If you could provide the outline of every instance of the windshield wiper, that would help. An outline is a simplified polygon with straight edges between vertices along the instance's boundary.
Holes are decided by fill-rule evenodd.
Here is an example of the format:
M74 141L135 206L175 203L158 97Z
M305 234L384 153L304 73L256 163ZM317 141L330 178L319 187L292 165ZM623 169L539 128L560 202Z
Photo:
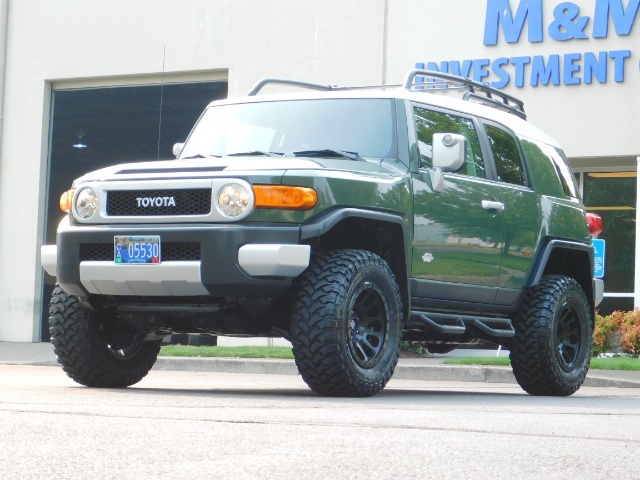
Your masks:
M283 153L275 152L269 152L265 151L255 150L256 151L239 152L228 154L226 155L229 156L261 156L280 157L284 155Z
M334 149L314 149L312 150L306 150L293 152L294 156L321 157L331 157L335 158L338 157L347 158L353 160L366 161L355 152L346 151Z
M196 154L186 157L181 157L180 160L193 159L202 158L213 157L217 158L221 158L221 156L219 155L214 155L212 154L208 155Z

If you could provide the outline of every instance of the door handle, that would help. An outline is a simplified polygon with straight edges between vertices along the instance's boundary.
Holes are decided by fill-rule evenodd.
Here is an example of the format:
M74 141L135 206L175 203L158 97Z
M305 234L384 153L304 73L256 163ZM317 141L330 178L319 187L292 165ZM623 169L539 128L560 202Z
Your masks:
M503 212L504 210L504 205L502 202L486 200L482 200L482 208L486 210L495 210L499 212Z

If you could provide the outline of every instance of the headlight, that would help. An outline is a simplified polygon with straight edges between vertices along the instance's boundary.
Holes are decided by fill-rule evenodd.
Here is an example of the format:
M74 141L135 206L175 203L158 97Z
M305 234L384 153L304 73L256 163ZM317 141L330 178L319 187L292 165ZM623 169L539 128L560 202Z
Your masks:
M75 201L75 210L78 217L84 220L91 218L97 209L98 199L93 189L87 187L83 188L77 193Z
M253 195L250 189L239 183L231 183L225 185L219 190L218 201L219 211L226 217L234 219L244 216L245 213L248 214L253 206Z

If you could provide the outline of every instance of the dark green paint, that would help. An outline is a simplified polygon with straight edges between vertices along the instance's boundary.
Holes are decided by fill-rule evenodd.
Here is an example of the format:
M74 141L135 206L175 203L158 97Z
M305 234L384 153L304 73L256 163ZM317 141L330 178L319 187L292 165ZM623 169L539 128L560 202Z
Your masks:
M501 131L509 141L508 148L497 149L495 143L488 142L481 148L476 131L484 122L472 122L469 117L417 110L423 112L418 122L412 120L413 107L409 102L396 101L396 135L401 140L397 159L369 159L365 162L336 158L314 158L298 169L293 161L290 169L242 175L249 182L293 185L313 188L318 193L318 203L314 208L304 211L268 209L257 209L246 221L305 224L329 209L353 207L397 214L406 220L405 231L409 233L406 247L409 254L410 277L418 279L516 290L524 287L541 243L547 237L571 239L588 242L589 238L584 215L584 208L579 200L568 196L560 173L551 156L552 147L541 142L523 138L518 139L524 160L527 185L516 185L491 178L491 160L504 161L505 152L514 151L515 137L494 127L494 134ZM477 165L488 165L487 174L464 175L470 171L465 164L458 173L446 173L443 192L433 192L428 168L416 168L420 161L419 137L424 149L433 132L448 133L446 125L451 125L455 133L471 134L467 158L473 158ZM504 203L504 211L486 210L482 205L483 199ZM509 169L523 161L518 151L518 158L506 164Z

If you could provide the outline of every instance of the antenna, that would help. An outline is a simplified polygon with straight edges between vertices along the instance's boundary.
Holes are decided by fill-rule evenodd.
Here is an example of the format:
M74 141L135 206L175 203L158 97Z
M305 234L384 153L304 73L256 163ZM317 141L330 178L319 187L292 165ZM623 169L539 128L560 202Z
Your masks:
M162 70L161 85L160 100L159 123L158 132L157 155L157 160L160 160L160 155L161 133L162 122L163 102L164 79L165 73L166 46L166 43L163 47L163 55Z

